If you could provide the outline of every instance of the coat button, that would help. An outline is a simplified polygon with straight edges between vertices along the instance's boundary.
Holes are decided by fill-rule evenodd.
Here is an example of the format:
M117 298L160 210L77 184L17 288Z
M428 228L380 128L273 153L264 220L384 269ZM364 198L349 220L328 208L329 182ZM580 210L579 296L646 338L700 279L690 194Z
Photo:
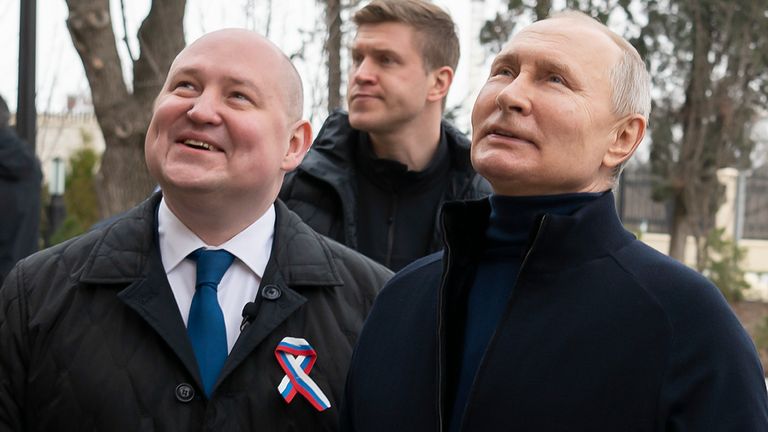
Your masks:
M275 300L279 298L282 294L280 288L274 285L266 285L262 291L262 295L265 299L270 300Z
M186 403L190 402L195 396L195 391L193 387L189 384L185 383L181 383L176 387L175 391L175 395L177 399L181 402Z

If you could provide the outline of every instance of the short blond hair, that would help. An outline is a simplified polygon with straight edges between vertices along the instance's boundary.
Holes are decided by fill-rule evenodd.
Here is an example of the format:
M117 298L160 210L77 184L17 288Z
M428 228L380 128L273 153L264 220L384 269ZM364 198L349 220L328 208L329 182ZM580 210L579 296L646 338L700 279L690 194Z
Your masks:
M388 22L402 23L411 26L420 37L420 42L424 66L427 72L445 66L450 66L455 72L460 55L460 49L455 24L449 14L439 7L427 1L421 0L373 0L353 15L353 22L359 27L366 24L378 24Z

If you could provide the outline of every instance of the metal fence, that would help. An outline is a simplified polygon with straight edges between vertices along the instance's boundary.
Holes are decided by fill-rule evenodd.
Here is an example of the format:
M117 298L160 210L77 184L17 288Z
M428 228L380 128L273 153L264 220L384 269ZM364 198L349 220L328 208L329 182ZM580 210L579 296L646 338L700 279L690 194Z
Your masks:
M743 238L754 239L768 239L768 173L754 173L746 179L745 192Z
M622 188L624 195L622 221L630 228L653 233L670 233L671 219L673 207L671 202L657 202L652 199L653 177L646 167L627 168L622 175L624 184ZM747 239L768 240L768 168L755 171L745 178L743 205L743 225L741 237Z
M627 168L622 175L623 184L621 191L624 195L622 204L623 210L622 219L625 225L633 229L655 233L669 233L671 226L671 219L672 211L671 202L657 202L652 199L653 181L651 173L647 169Z

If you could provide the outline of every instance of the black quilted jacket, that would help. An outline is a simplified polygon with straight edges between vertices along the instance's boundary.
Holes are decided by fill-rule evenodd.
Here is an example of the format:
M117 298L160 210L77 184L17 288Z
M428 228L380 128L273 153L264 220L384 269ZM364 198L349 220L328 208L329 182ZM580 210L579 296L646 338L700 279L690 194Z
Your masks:
M279 201L273 250L262 282L256 319L245 328L229 356L210 400L204 398L191 345L160 261L154 226L158 194L113 223L28 258L13 268L0 293L0 431L327 431L336 429L338 405L352 349L375 294L391 273L383 267L313 232ZM331 408L319 413L299 394L288 405L276 390L284 375L273 350L285 336L305 338L316 350L319 356L310 376L331 401Z

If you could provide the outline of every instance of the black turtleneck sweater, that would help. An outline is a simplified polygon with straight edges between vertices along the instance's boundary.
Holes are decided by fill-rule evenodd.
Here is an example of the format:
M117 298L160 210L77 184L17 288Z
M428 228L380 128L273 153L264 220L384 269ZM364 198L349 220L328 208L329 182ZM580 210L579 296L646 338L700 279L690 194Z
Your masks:
M409 171L407 166L397 161L378 158L375 154L367 134L362 134L356 153L356 165L360 175L356 175L358 195L358 251L395 271L429 253L439 206L447 185L445 179L451 167L445 134L441 131L440 142L433 158L423 171Z
M530 243L534 226L543 214L569 215L587 203L599 197L603 193L579 193L546 196L514 197L494 195L490 197L491 213L485 235L485 244L480 254L474 279L464 296L465 308L460 308L451 327L457 334L448 336L457 342L448 346L456 347L449 352L449 363L453 363L454 367L449 367L453 375L449 382L449 394L454 396L450 417L449 431L458 431L469 391L481 359L505 309Z

